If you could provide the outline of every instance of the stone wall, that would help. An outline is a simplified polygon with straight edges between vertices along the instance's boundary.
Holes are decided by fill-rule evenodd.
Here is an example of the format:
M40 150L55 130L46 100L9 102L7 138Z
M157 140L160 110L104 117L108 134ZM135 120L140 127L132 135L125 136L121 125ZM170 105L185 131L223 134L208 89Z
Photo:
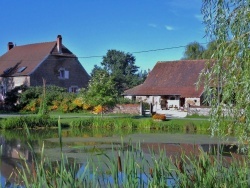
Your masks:
M207 107L196 106L192 106L190 107L189 107L188 111L188 115L198 114L199 115L209 116L209 115L211 108Z
M140 113L140 104L118 104L112 109L112 113L130 114L135 114L139 115Z
M73 86L77 87L82 88L87 86L89 80L89 76L86 71L82 66L79 61L75 58L70 57L68 58L64 56L56 56L50 55L47 59L42 62L39 67L35 69L35 70L30 76L30 85L33 86L42 86L43 84L43 77L46 81L46 85L55 85L61 87L67 88L68 89ZM69 77L67 78L60 78L60 75L59 70L60 70L62 69L69 72Z

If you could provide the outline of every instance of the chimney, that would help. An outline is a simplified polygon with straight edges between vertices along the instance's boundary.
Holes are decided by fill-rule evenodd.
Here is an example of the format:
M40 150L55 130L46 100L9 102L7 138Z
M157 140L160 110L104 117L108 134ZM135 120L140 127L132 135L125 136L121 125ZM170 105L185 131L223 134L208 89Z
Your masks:
M12 49L14 46L13 42L8 42L8 51Z
M58 53L62 53L62 37L63 36L59 35L57 37L57 47Z

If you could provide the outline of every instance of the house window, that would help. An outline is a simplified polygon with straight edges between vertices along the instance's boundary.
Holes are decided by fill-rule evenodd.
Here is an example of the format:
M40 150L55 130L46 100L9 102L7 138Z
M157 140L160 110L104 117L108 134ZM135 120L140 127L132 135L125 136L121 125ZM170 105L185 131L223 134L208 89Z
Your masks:
M171 100L175 100L175 96L171 96L170 99Z
M59 68L59 79L69 79L69 71L65 70L65 68L61 68L60 70Z
M69 88L69 92L74 93L78 93L79 89L79 87L77 86L72 86Z

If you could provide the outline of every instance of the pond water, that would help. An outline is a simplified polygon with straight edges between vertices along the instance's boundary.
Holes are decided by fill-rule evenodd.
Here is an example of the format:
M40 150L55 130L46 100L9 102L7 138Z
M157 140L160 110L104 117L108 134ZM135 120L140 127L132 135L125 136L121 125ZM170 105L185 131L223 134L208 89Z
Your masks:
M150 153L149 148L155 152L159 151L159 148L165 150L168 156L175 155L180 155L181 152L187 152L195 154L202 148L203 151L210 151L212 146L218 145L218 143L227 145L234 143L236 141L233 137L229 137L226 141L222 143L220 139L216 138L212 138L207 134L188 133L178 132L172 132L172 133L153 130L154 131L131 131L125 130L121 131L107 130L95 130L73 129L66 129L62 131L62 143L63 141L62 149L63 153L69 158L80 164L84 164L89 159L98 154L103 153L112 157L112 152L117 151L125 144L135 144L140 143L140 146L144 152L146 157L150 157ZM9 177L16 167L22 165L22 161L20 157L25 158L28 163L32 164L32 158L30 146L35 149L33 150L39 154L44 142L44 152L47 157L52 160L59 160L61 155L61 150L59 142L58 133L58 129L41 129L39 130L31 130L30 132L29 142L28 140L27 132L20 130L4 131L0 133L0 143L2 148L1 163L1 181L4 182ZM17 177L13 174L9 181L14 181Z

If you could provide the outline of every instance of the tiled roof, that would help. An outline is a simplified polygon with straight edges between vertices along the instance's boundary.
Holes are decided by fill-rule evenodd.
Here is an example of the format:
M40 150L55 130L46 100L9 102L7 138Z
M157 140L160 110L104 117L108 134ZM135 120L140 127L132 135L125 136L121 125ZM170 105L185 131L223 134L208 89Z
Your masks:
M195 83L197 83L199 75L205 67L207 60L180 60L178 61L172 61L158 62L148 76L144 83L140 85L125 91L123 95L134 95L138 96L151 95L179 95L182 97L200 97L203 91L203 89L201 86L197 91Z
M48 42L32 44L25 45L19 46L15 46L0 57L0 76L15 76L28 75L47 57L51 54L56 55L60 55L55 51L57 42L53 41L54 42ZM63 46L62 48L62 52L72 56L73 54ZM23 71L18 73L18 70L22 67L26 67Z

